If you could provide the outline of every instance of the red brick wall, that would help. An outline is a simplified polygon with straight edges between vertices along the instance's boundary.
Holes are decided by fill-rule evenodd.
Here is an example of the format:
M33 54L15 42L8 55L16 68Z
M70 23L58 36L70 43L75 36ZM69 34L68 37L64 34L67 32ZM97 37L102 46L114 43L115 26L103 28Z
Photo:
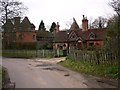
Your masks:
M82 31L88 31L88 21L86 16L85 18L83 14L82 26Z
M20 43L31 42L36 42L36 32L32 31L34 32L29 31L31 32L16 32L16 42L22 42ZM21 36L20 37L20 35L21 35Z
M105 41L88 41L87 43L87 47L89 47L89 43L92 42L95 44L92 46L98 47L102 47L104 42Z

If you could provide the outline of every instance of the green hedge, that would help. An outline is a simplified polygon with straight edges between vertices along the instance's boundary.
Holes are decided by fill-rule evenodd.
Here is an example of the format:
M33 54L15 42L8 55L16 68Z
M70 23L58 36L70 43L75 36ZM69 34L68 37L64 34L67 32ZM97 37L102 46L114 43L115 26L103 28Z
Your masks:
M32 50L36 49L36 47L37 43L35 42L32 42L28 43L10 43L8 46L7 44L3 46L5 47L2 49L9 49L14 50L12 49L22 50L23 48L23 50L27 49Z

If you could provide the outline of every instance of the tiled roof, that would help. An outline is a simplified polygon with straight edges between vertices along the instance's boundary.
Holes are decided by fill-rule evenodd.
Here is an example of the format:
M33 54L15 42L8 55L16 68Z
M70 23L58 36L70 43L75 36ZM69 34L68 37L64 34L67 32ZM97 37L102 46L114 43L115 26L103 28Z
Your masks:
M106 32L106 29L89 29L89 30L84 32L80 32L80 37L81 35L84 39L85 40L91 40L89 36L90 36L91 33L94 33L95 34L95 38L92 40L103 40L105 36Z
M13 31L14 26L10 19L6 20L8 21L1 27L4 29L4 32L8 31L6 32Z
M53 34L51 32L45 31L37 31L37 33L36 33L38 37L53 37Z
M35 32L35 25L30 22L28 18L29 17L25 17L21 23L20 22L18 23L19 22L15 23L15 21L12 22L14 23L11 22L12 20L13 19L8 19L7 21L2 27L5 29L3 30L8 32L9 31L16 31L14 32L21 31L33 31L34 30ZM14 17L17 18L18 20L18 17ZM13 21L14 20L15 20L14 18ZM19 17L19 19L20 19L20 18Z
M94 33L95 34L95 38L93 39L92 40L103 40L106 33L106 29L88 29L88 31L83 31L80 29L76 30L71 30L65 31L61 31L55 34L55 37L54 42L67 42L70 37L70 36L69 37L67 33L69 33L69 36L70 34L70 33L74 32L79 40L80 37L83 41L91 40L90 38L91 37L89 37L91 33ZM75 40L77 40L76 38Z
M25 17L21 23L22 24L26 24L24 25L29 24L30 25L31 24L28 18L29 17Z
M40 41L49 41L50 42L51 41L52 42L54 37L52 33L47 31L37 31L36 36L37 36L37 40Z
M79 27L75 19L76 18L73 18L73 22L70 28L70 30L75 30L79 29Z
M68 39L67 32L68 31L60 31L54 34L54 42L67 42L67 37Z

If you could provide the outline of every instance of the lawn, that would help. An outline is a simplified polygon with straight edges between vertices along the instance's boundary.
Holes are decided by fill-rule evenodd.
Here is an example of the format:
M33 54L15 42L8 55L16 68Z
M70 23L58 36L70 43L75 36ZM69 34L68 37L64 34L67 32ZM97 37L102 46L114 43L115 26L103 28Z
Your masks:
M67 59L65 61L58 63L62 65L63 65L63 66L75 71L86 74L97 76L106 78L111 79L119 79L120 77L119 72L118 74L120 67L120 66L116 66L110 65L112 66L108 65L102 65L104 64L100 65L92 64L87 62L83 62Z

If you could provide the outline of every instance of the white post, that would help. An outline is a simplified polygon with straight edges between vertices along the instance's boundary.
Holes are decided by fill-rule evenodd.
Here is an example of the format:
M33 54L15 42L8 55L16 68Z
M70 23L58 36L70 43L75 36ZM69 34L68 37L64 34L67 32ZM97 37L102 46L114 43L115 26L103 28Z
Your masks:
M44 49L43 51L43 58L44 56Z
M57 55L59 58L59 49L57 49Z

